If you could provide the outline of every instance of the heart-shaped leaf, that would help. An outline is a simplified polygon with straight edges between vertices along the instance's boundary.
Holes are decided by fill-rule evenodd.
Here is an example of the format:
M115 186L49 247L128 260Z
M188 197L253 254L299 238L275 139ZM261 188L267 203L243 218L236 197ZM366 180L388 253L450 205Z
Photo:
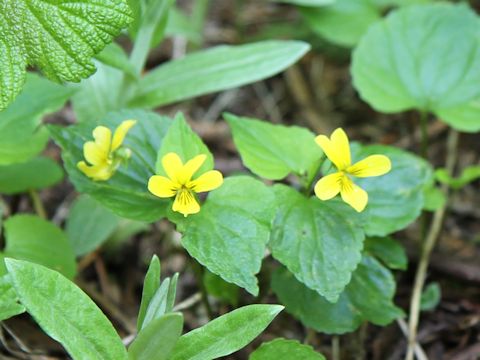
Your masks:
M370 256L364 256L360 264L353 274L352 279L336 303L333 304L295 279L294 275L284 268L279 268L272 276L272 288L286 308L287 311L302 321L303 324L320 332L331 334L341 334L355 330L366 320L378 325L386 325L396 318L403 316L403 311L391 303L395 290L395 281L392 274L376 260Z
M200 213L189 216L179 227L183 234L182 244L192 256L211 271L227 281L244 288L254 295L258 294L257 280L255 276L260 270L261 264L270 234L271 223L274 215L274 197L271 189L259 181L245 176L227 178L222 186L210 194L201 209Z
M480 129L480 113L476 102L480 97L480 39L478 35L479 17L465 4L458 5L443 3L407 7L394 11L385 19L372 26L360 42L353 55L352 72L354 84L363 99L379 111L391 113L413 109L436 114L455 128L466 131L476 131ZM476 118L471 116L472 111L476 113Z
M347 205L339 200L322 201L314 197L308 198L289 187L282 185L275 185L275 191L277 212L269 245L272 251L272 255L292 272L298 280L325 297L329 301L335 302L342 291L350 281L352 273L360 262L364 236L362 225L363 218Z

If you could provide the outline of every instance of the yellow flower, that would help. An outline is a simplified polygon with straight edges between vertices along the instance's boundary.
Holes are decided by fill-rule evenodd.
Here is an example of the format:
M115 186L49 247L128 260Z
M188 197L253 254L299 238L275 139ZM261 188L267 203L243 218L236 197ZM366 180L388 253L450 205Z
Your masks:
M190 214L194 214L200 212L200 206L196 198L195 193L206 192L218 188L223 182L223 176L219 171L213 170L206 172L194 180L191 179L205 161L207 156L203 154L197 156L183 164L179 156L172 152L165 155L162 159L162 165L168 177L157 175L152 176L149 180L148 184L148 188L150 192L159 197L164 198L175 197L172 210L181 213L186 217Z
M88 177L96 181L105 181L111 178L123 160L131 156L129 149L122 149L121 146L127 133L135 124L137 120L124 120L117 128L114 133L112 139L112 133L110 129L104 126L98 126L93 131L93 135L94 141L89 141L84 144L83 150L85 159L89 164L84 161L77 162L77 167Z
M315 140L322 149L325 154L336 167L338 172L325 176L319 180L315 186L315 193L318 198L322 200L328 200L340 193L343 200L351 206L358 212L363 211L367 204L368 200L368 193L354 183L350 177L370 177L383 175L391 170L391 161L386 155L372 155L352 165L349 142L348 137L342 129L338 128L332 134L330 139L324 135L317 136Z

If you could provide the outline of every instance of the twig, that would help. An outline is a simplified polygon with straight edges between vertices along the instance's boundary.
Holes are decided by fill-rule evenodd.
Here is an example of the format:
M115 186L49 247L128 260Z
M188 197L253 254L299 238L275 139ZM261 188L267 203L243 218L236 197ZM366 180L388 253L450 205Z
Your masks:
M414 349L415 356L416 356L418 360L428 360L428 358L425 353L424 351L418 342L415 342ZM402 318L397 318L397 323L405 337L408 339L409 337L408 326L404 319Z
M194 305L200 301L202 300L202 295L199 291L188 298L176 305L173 309L174 313L176 311L181 311L186 309Z
M423 158L428 159L428 114L425 112L421 112L420 115L420 119L421 139L421 149L420 153Z
M112 317L116 319L128 333L136 333L137 328L135 324L127 318L119 308L108 299L96 290L90 285L83 282L77 281L78 285L96 302L109 313Z
M419 263L417 269L414 284L410 307L409 318L409 332L407 353L405 359L408 360L413 360L420 312L420 303L422 291L424 285L431 252L441 231L443 221L446 211L448 200L448 185L443 185L441 190L445 195L447 200L442 207L435 211L429 231L425 239ZM451 128L447 142L447 152L446 167L448 174L452 174L457 156L458 132Z
M316 133L330 133L326 129L328 127L328 122L320 115L315 107L315 103L308 85L303 76L298 66L299 65L292 65L285 73L287 84L294 99L301 108L308 124Z
M338 335L336 335L332 337L331 345L332 349L332 360L340 360L340 340Z
M8 333L18 346L23 353L30 354L32 353L32 350L25 344L23 342L4 322L0 322L0 330L1 330L2 327ZM2 342L7 350L13 354L19 353L9 348L4 338L3 333L4 332L0 331L1 335Z
M37 215L44 219L47 219L47 214L37 191L32 189L28 191L31 198L33 206Z
M253 85L253 88L262 104L266 114L270 119L274 123L280 123L282 116L278 107L277 102L273 93L269 91L267 87L264 82L258 82Z

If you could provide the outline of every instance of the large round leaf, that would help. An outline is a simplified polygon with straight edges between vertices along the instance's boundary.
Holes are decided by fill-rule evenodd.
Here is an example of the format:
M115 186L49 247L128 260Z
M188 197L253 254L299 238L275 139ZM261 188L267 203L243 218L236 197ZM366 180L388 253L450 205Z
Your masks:
M29 261L43 265L60 272L69 278L73 278L76 273L76 266L74 253L66 235L62 230L50 222L34 215L20 214L11 217L4 223L6 244L4 251L4 256Z
M155 197L148 192L147 185L150 176L155 175L155 164L158 150L172 120L167 117L160 116L154 113L137 110L129 110L108 114L104 120L96 124L92 123L85 123L68 127L51 126L50 131L54 139L62 148L62 157L70 179L79 192L88 193L103 205L119 215L127 218L149 222L154 221L163 216L168 202ZM83 159L83 143L92 140L92 130L99 124L106 126L113 130L123 121L129 119L135 119L138 123L129 131L123 144L133 152L127 166L122 165L109 181L92 181L77 169L77 163Z
M362 98L379 111L390 113L412 109L433 112L438 115L447 114L444 120L460 130L473 131L480 129L480 121L465 121L465 106L472 110L471 102L480 98L480 53L479 20L476 14L464 5L455 5L446 3L406 7L392 13L385 19L372 26L360 42L353 55L352 71L354 83Z

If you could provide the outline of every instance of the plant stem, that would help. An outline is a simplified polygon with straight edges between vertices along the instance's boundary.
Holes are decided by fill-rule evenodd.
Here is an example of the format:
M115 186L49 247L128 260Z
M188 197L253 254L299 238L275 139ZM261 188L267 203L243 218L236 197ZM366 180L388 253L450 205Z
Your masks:
M37 215L44 219L47 219L47 214L42 202L37 191L32 189L28 191L31 198L33 206Z
M307 179L307 181L303 188L302 193L307 196L308 196L313 192L314 184L315 181L320 174L322 167L322 166L326 159L327 158L323 155L318 165L315 170L312 174L311 178Z
M203 303L207 312L210 321L214 318L212 309L209 302L208 298L208 294L205 287L203 280L203 274L204 272L202 266L193 258L191 258L191 263L192 269L194 272L197 283L199 287Z
M421 149L420 153L423 158L427 159L428 155L428 126L427 128L428 120L428 116L427 112L422 111L420 114L420 119L421 139Z
M332 337L331 345L332 349L332 360L340 360L340 340L338 335L336 335Z
M197 44L191 44L191 49L195 50L201 47L203 42L204 26L207 13L209 6L210 0L196 0L194 4L194 8L193 8L191 20L193 25L193 29L194 29L196 33L200 34L200 42Z
M444 217L446 212L448 201L448 194L449 190L447 185L443 185L441 189L447 200L443 206L435 211L428 233L424 241L421 255L417 269L415 278L410 307L409 317L408 338L408 347L405 360L413 360L420 312L420 304L421 296L425 280L431 252L434 247L441 230ZM451 128L447 142L447 150L446 169L448 174L451 175L454 169L457 156L457 148L459 133Z

